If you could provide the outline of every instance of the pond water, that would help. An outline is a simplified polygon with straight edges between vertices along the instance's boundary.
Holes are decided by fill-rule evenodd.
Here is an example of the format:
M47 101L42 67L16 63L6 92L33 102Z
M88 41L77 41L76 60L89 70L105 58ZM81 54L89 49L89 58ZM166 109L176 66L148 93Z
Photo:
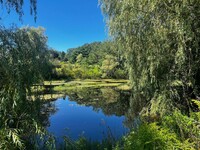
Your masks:
M125 110L127 110L128 104L128 99L129 95L127 93L125 94L110 88L103 88L99 89L86 89L76 90L66 92L67 96L63 98L59 98L54 101L50 102L49 106L53 106L55 111L49 116L49 124L47 128L48 131L53 134L56 138L60 139L64 136L70 137L71 139L76 140L81 136L83 136L92 141L100 141L107 138L118 139L129 132L129 128L125 124Z

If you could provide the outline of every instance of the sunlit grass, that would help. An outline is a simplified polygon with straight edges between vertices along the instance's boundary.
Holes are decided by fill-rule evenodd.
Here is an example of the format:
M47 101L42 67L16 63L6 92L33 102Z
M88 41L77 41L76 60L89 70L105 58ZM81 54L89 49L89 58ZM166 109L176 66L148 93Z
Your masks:
M128 84L124 84L116 87L118 88L116 89L123 90L127 90L125 91L131 90L131 86Z
M129 90L129 87L127 83L128 83L128 80L121 80L107 79L97 80L88 79L84 80L78 80L67 82L61 82L59 83L63 83L53 88L54 91L60 92L65 91L70 89L85 88L93 88L110 87L119 87L120 90Z
M41 96L41 99L46 100L50 100L55 99L61 97L63 97L66 92L70 90L73 90L85 88L96 88L111 87L115 88L119 90L130 90L129 81L127 80L106 79L96 80L98 79L84 79L86 80L76 79L78 80L68 81L68 82L64 80L46 81L44 81L44 83L39 86L33 86L32 89L33 92L38 92L42 95L43 95L43 93L45 93L44 95L45 96ZM55 94L46 94L47 93L45 92L52 93L52 92ZM45 89L45 86L49 86L47 87ZM58 93L60 94L57 94ZM62 93L64 94L61 94Z

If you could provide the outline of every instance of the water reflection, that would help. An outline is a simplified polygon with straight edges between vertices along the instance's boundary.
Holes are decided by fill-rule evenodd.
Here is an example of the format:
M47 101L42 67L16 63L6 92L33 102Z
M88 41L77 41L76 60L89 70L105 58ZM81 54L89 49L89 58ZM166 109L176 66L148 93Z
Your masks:
M81 134L92 140L101 140L108 136L115 138L119 138L130 130L127 127L127 120L124 116L126 115L129 108L129 101L130 93L127 91L120 91L113 88L80 88L78 89L73 89L66 91L65 95L68 97L64 98L57 99L56 101L45 103L46 107L50 106L47 112L52 110L52 113L50 115L47 129L51 132L57 137L61 137L65 135L69 135L73 139L77 139Z
M39 119L43 126L47 127L50 126L50 122L49 119L51 115L55 114L58 110L58 107L57 109L54 103L45 103L41 105L40 110Z
M86 88L71 90L67 91L66 93L71 101L75 101L79 104L81 105L92 106L96 112L97 111L100 109L102 110L105 115L112 115L121 116L125 115L125 114L129 107L129 100L130 94L127 90L126 92L124 91L117 90L113 88L107 88L109 87L105 88Z

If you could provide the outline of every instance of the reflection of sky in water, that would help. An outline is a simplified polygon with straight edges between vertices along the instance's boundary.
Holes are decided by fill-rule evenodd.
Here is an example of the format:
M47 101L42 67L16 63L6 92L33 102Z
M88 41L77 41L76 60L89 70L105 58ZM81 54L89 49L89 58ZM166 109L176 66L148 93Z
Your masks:
M118 138L125 134L128 130L128 129L123 126L124 117L119 117L114 115L108 116L104 115L100 108L99 112L94 111L92 107L87 107L83 105L79 105L75 102L69 101L67 97L66 100L60 99L56 101L55 101L51 103L55 103L56 107L58 110L55 114L50 117L50 127L48 127L48 131L52 133L57 137L61 137L65 135L69 136L74 140L78 138L82 134L89 139L94 140L92 141L104 139L105 135L111 131L111 132L113 136Z

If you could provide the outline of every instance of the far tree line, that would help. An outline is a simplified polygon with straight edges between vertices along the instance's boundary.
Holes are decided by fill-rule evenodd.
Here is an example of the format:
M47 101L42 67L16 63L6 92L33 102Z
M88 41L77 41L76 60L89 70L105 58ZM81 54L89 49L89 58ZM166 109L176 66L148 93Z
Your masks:
M51 49L47 52L49 52L50 62L52 63L53 71L52 69L51 79L67 79L65 80L78 79L76 78L83 79L87 78L94 79L106 78L123 79L127 79L128 76L125 67L125 59L122 54L122 51L119 45L118 46L115 42L107 41L105 42L94 42L90 44L86 44L77 48L73 48L69 49L65 52L61 52Z

